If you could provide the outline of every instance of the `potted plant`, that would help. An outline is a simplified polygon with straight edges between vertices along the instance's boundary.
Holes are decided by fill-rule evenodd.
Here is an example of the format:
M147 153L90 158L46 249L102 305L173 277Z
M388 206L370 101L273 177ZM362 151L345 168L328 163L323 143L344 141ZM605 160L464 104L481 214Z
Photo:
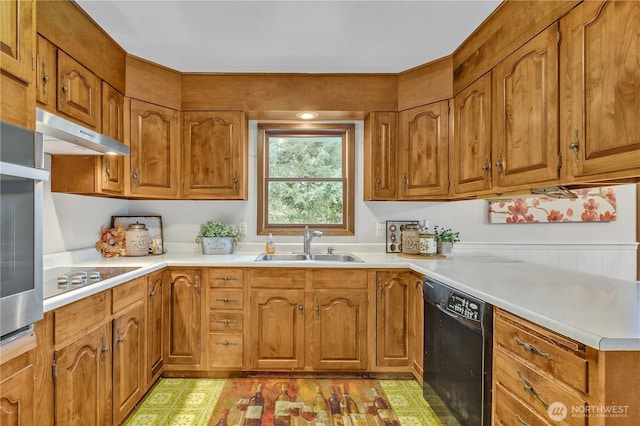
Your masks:
M438 253L443 254L451 254L453 244L460 241L459 238L459 232L453 232L451 228L445 228L447 229L440 228L436 225L434 228L434 234L437 245L437 249Z
M239 231L233 227L220 222L210 220L200 226L200 230L196 239L201 245L203 254L207 255L220 254L231 254L239 236Z

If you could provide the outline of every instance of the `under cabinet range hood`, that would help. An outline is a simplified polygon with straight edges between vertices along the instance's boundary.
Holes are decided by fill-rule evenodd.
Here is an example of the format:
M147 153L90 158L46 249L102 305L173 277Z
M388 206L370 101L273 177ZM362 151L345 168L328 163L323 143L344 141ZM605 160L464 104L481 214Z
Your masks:
M101 134L39 108L36 108L36 131L44 135L44 152L53 155L130 155L130 148L126 145L116 140Z

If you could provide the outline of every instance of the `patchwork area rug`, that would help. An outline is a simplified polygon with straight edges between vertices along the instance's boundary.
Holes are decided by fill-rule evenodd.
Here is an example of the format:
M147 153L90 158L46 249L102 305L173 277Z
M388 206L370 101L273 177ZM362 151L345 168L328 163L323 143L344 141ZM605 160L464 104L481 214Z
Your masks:
M392 407L386 394L377 380L351 379L319 379L315 378L293 379L277 379L252 378L248 379L228 379L213 412L209 425L217 425L222 418L229 425L249 424L254 425L295 426L362 426L373 425L400 426L400 422Z
M323 423L328 426L383 426L387 425L416 426L433 426L450 424L444 419L440 419L422 397L422 389L414 380L380 380L348 379L277 379L273 378L229 379L187 379L172 378L160 380L147 395L139 407L130 415L125 424L129 426L164 426L169 425L192 426L217 425L226 412L226 425L231 426L250 424L296 426L319 426ZM350 396L358 412L345 418L331 415L331 423L326 422L326 415L307 413L306 417L316 416L309 424L302 415L303 405L313 406L317 395L316 386L320 386L320 390L328 405L331 398L331 386L335 388L336 395L341 401L345 400L341 385ZM250 420L257 410L243 407L255 394L258 383L262 383L262 392L264 399L264 411L259 422ZM286 385L287 395L295 403L290 414L288 404L278 403L279 415L274 416L278 396L282 394L282 385ZM388 411L377 409L375 402L374 387L379 396L392 408ZM246 423L247 414L250 410L254 413ZM292 416L297 413L296 407L300 408L300 415Z

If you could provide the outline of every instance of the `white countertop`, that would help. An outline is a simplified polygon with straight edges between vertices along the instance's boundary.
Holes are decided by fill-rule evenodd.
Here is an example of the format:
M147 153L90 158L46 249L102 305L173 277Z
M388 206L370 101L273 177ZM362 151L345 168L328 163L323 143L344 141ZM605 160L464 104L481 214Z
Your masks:
M354 253L365 262L347 263L308 261L276 262L255 262L258 253L240 253L229 255L203 255L190 251L181 252L177 251L165 255L141 257L126 257L111 259L100 258L63 264L58 266L139 266L137 270L85 287L44 300L44 312L49 311L167 266L192 267L282 267L347 268L407 268L413 270L561 334L599 350L640 350L640 283L569 271L543 265L531 264L493 256L473 255L452 255L442 260L414 260L399 257L395 254L377 253Z

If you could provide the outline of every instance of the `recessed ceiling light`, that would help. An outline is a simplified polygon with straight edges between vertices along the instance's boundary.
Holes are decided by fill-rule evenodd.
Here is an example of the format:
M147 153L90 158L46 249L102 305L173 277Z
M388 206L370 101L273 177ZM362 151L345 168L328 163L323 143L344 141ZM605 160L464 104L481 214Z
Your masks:
M305 120L309 120L317 118L319 114L315 112L313 112L304 111L296 114L297 117Z

